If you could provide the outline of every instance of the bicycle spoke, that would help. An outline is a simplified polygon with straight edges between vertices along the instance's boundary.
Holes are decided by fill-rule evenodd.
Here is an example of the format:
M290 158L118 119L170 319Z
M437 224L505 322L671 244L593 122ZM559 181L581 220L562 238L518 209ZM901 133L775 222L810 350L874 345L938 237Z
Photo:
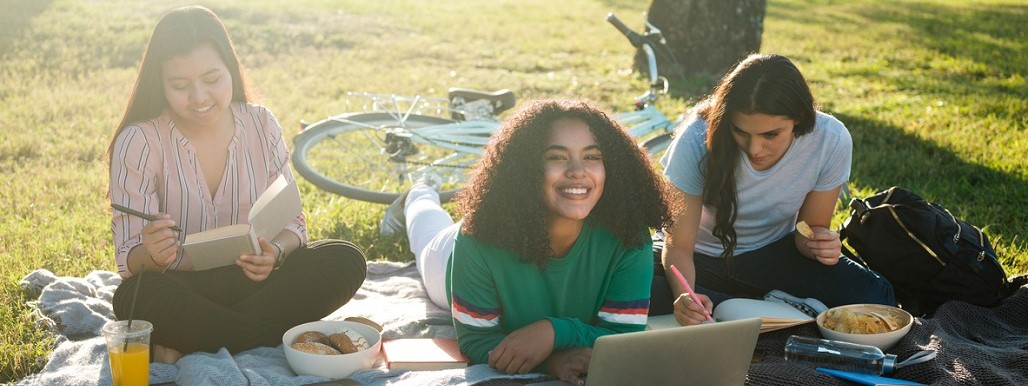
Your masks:
M377 113L334 117L314 124L296 138L296 149L293 160L298 173L322 189L362 200L387 203L410 187L411 180L423 173L435 173L444 180L443 193L447 200L464 179L465 170L480 157L482 146L488 142L488 134L482 135L483 127L474 127L470 134L462 131L462 127L447 120L417 115L408 116L404 127L388 113Z

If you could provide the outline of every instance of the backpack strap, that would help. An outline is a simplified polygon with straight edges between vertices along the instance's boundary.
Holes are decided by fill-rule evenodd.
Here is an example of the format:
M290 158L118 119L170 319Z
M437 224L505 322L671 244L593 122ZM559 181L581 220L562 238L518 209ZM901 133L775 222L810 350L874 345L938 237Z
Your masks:
M851 210L850 218L846 221L856 221L865 222L869 210L868 206L862 199L854 198L850 200L849 206ZM842 228L838 231L840 235L841 249L842 254L850 259L859 263L869 270L870 268L866 261L858 255L844 243L848 235L846 229L846 224L844 224Z
M857 262L866 268L870 270L868 263L858 255L844 243L840 245L841 247L842 254L852 260ZM840 242L843 238L840 231Z

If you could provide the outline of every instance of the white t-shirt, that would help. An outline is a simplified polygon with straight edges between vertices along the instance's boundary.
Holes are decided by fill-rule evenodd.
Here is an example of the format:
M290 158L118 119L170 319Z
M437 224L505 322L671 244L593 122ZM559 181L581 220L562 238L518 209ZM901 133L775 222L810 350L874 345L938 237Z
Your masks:
M734 225L737 236L736 255L761 248L793 231L799 210L809 192L831 190L848 181L851 168L852 140L847 129L838 119L818 111L812 132L794 139L782 160L763 172L753 169L744 152L740 152L740 162L735 174L738 197L737 219ZM705 161L707 125L705 120L693 114L676 137L661 161L665 175L679 189L691 195L702 196L704 184L703 170ZM716 210L708 205L703 205L695 252L718 257L724 250L719 239L712 234Z

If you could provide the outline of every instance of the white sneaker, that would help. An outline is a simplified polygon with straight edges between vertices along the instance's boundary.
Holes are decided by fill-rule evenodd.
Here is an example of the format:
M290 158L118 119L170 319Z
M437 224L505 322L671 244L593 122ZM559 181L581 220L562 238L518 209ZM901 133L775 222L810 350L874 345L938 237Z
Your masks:
M406 200L411 190L407 190L396 198L387 209L379 225L379 232L381 237L390 237L400 233L406 233L405 213L404 212ZM429 172L419 174L413 178L412 188L419 185L424 185L429 187L438 192L442 184L442 179L436 173Z
M427 172L412 173L411 177L412 183L412 188L417 185L425 185L430 187L434 190L438 192L440 191L442 184L442 178L437 174L433 172L429 171Z
M782 303L789 305L812 317L816 318L821 313L829 309L822 302L814 298L800 298L792 295L780 290L773 290L764 295L764 300Z
M397 197L386 210L379 224L379 232L381 237L390 237L400 233L405 233L406 229L404 209L405 203L409 190Z

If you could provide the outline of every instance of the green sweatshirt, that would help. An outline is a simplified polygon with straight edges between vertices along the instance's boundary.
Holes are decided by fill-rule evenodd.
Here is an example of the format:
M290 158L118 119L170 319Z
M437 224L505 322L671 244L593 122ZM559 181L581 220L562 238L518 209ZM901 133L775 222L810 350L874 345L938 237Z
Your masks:
M649 241L629 250L608 231L586 221L581 233L566 257L550 260L543 271L533 263L523 262L512 252L461 234L457 237L447 277L448 294L460 349L475 363L488 363L488 353L500 343L507 334L544 318L552 323L555 335L553 351L592 346L599 336L645 330L653 270L652 245Z

